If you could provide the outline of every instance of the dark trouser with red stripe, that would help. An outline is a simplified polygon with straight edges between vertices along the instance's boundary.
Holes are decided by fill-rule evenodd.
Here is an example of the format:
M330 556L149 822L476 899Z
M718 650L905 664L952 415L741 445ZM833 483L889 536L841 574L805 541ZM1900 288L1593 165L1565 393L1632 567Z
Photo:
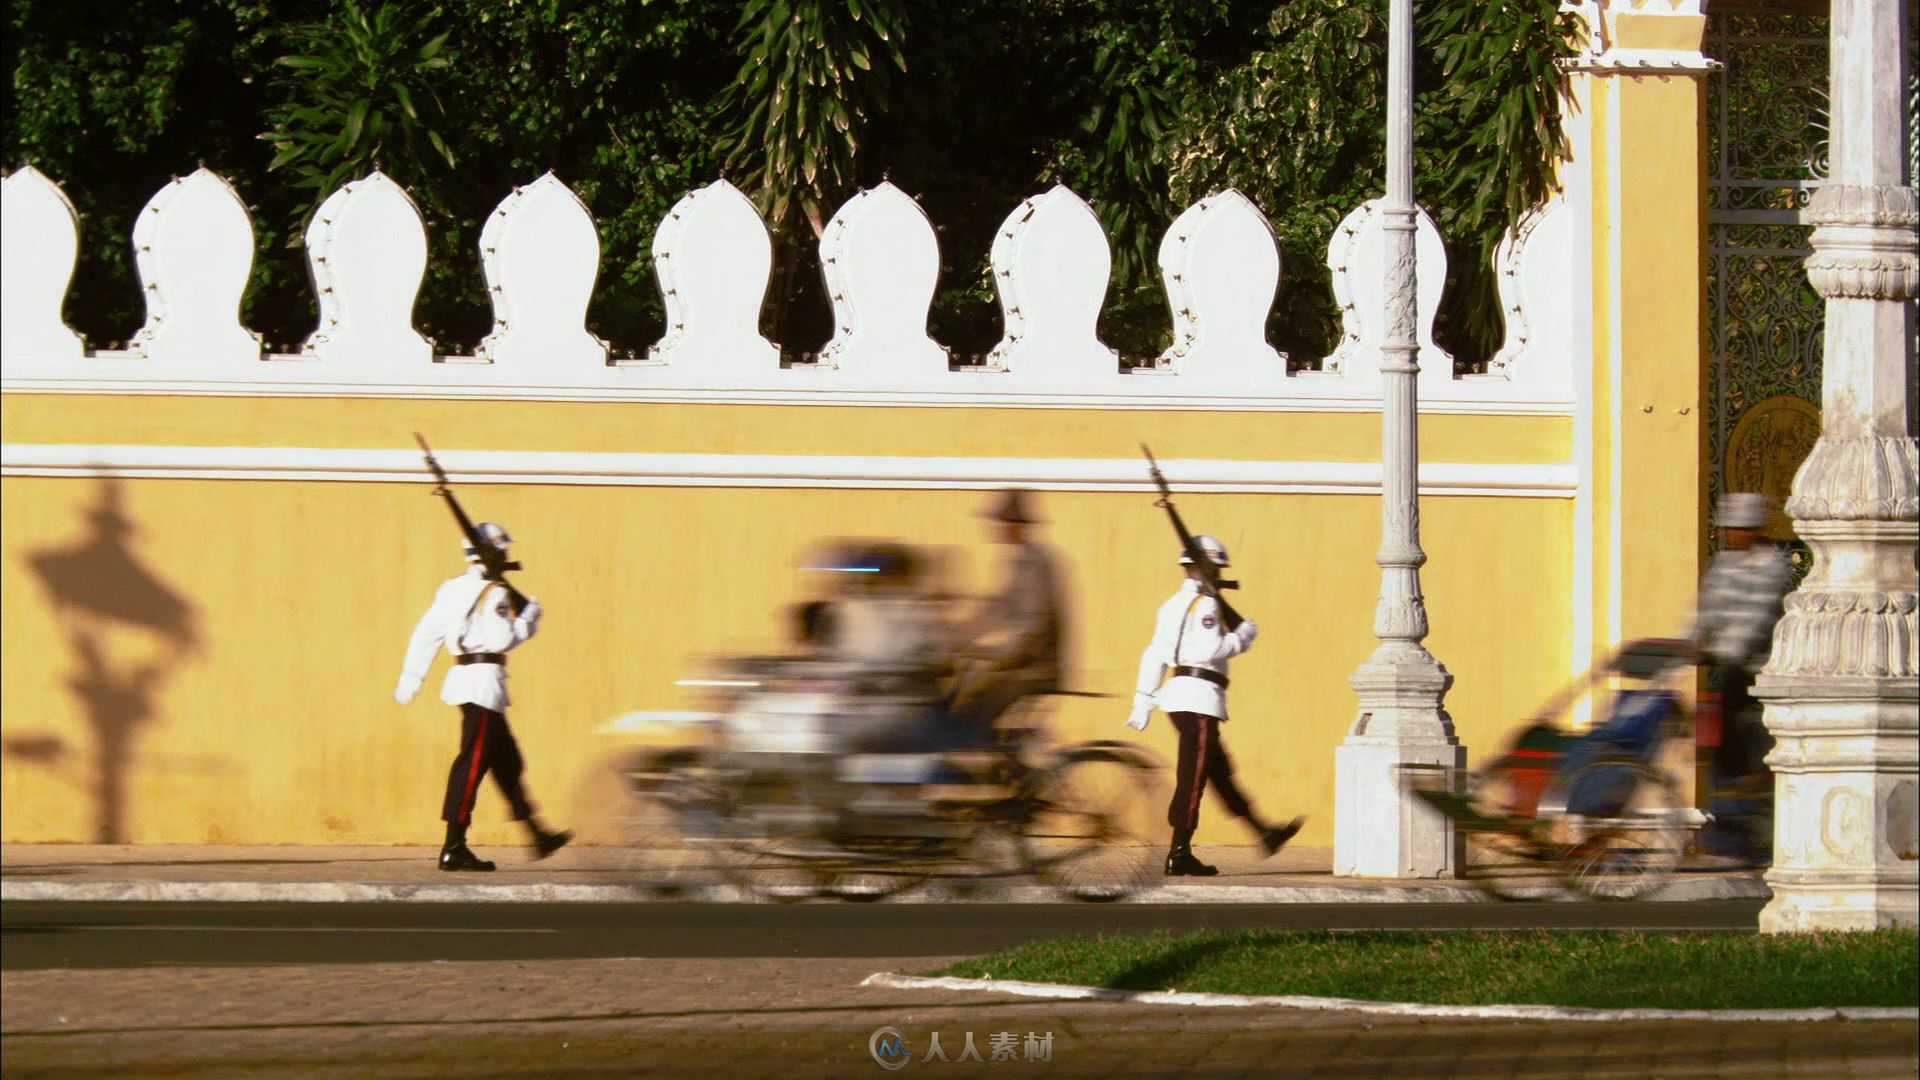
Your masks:
M1168 715L1179 734L1175 789L1168 811L1168 823L1174 829L1176 844L1189 840L1198 823L1201 799L1209 783L1231 814L1245 819L1256 828L1260 826L1248 801L1235 783L1231 762L1220 738L1220 719L1191 712L1175 712Z
M481 779L490 772L510 804L513 820L527 820L534 812L522 785L524 761L503 713L464 703L460 706L462 717L462 737L460 750L451 767L443 811L443 821L463 826L469 823Z

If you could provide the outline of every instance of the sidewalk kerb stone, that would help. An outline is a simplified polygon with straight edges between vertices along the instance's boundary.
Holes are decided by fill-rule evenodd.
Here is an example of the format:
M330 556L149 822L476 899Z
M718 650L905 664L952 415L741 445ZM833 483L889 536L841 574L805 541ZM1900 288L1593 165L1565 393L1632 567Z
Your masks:
M740 889L726 884L679 890L660 890L637 885L542 882L517 883L454 881L439 883L112 880L68 881L19 875L0 880L0 902L30 902L537 903L750 902ZM1120 901L1127 904L1280 904L1501 903L1473 886L1432 884L1411 886L1253 885L1156 886ZM888 903L944 903L962 900L992 903L1076 903L1049 887L1029 884L979 886L963 892L941 887L922 888L888 899ZM1677 881L1647 899L1669 902L1767 898L1766 883L1755 878L1704 878Z
M944 990L998 993L1063 1000L1091 1000L1132 1004L1243 1008L1263 1007L1417 1017L1602 1022L1649 1020L1681 1020L1731 1022L1802 1022L1848 1020L1889 1020L1920 1021L1920 1009L1905 1007L1849 1007L1736 1010L1694 1009L1605 1009L1543 1005L1444 1005L1296 995L1259 996L1172 991L1133 991L1075 985L1019 981L907 975L883 971L865 978L860 986L907 990Z

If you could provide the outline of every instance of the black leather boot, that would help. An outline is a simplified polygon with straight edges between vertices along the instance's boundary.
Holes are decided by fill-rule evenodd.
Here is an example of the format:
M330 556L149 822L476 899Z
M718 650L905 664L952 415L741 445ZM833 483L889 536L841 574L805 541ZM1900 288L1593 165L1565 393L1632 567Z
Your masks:
M1305 821L1305 816L1293 818L1286 826L1264 828L1261 832L1260 843L1269 857L1275 854L1298 833Z
M467 830L465 825L448 822L447 833L438 861L439 869L450 872L465 871L487 872L495 870L495 864L480 858L467 847L465 839Z
M534 819L528 818L525 823L530 835L530 846L536 860L545 858L564 847L571 841L573 834L569 831L548 832Z
M1170 877L1187 876L1206 877L1217 876L1218 868L1201 862L1191 851L1191 833L1176 833L1170 847L1165 867L1165 875Z
M496 868L493 862L481 859L463 843L457 846L444 848L439 857L439 868L443 871L476 871L483 872L492 871Z

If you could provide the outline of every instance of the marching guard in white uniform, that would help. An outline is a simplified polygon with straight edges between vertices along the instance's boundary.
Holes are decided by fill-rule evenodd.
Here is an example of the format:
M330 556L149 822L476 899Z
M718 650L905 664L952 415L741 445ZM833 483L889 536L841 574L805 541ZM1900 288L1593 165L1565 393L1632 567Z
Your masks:
M509 704L505 655L535 635L542 610L537 600L530 600L518 615L513 614L505 586L486 577L477 552L466 547L469 570L443 583L411 636L395 697L402 706L411 702L421 687L440 645L455 657L442 689L442 701L460 708L462 723L461 747L451 767L442 810L447 832L438 863L445 871L492 871L495 865L474 855L465 842L480 781L490 771L509 803L513 818L526 824L535 858L544 858L568 843L571 832L548 832L539 824L522 782L524 763L504 713ZM512 540L504 528L488 521L474 530L503 554Z
M1180 559L1188 578L1158 612L1154 637L1142 655L1130 728L1144 730L1155 707L1167 713L1179 734L1175 789L1167 814L1173 833L1165 870L1166 876L1214 876L1219 870L1200 861L1190 850L1202 796L1209 783L1232 814L1249 822L1268 856L1273 855L1298 832L1305 819L1298 816L1285 826L1272 827L1262 823L1235 782L1231 763L1220 737L1220 725L1227 720L1228 660L1251 647L1258 630L1250 619L1228 631L1216 600L1201 590L1201 572L1184 552ZM1217 568L1229 566L1228 554L1220 541L1205 535L1193 537L1202 554Z

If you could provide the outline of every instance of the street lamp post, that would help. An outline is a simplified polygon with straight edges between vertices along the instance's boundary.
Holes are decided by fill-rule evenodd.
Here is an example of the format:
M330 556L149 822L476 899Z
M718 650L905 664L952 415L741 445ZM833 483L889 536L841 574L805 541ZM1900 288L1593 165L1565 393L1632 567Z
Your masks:
M1449 822L1409 800L1400 784L1400 766L1412 764L1460 769L1466 758L1442 703L1453 678L1422 643L1429 630L1418 570L1427 558L1419 543L1417 392L1416 210L1413 189L1412 0L1391 0L1389 23L1386 192L1379 206L1387 241L1383 330L1379 345L1383 400L1382 489L1383 539L1375 559L1383 575L1373 628L1380 644L1349 680L1359 697L1359 715L1336 753L1335 874L1374 877L1440 877L1458 874L1460 841Z

